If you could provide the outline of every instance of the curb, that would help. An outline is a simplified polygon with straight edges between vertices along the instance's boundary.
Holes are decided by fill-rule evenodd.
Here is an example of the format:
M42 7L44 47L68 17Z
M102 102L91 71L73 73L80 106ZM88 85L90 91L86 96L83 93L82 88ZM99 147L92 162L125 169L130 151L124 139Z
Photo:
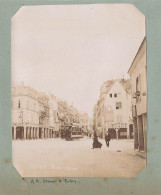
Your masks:
M135 153L136 155L141 157L145 159L146 159L146 153L142 151L135 151Z

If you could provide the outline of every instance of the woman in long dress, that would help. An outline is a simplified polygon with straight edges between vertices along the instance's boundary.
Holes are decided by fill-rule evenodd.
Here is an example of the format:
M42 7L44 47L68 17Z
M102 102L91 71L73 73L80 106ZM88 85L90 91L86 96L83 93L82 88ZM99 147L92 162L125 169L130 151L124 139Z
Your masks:
M98 138L96 132L94 133L93 144L93 148L92 149L96 148L100 148L101 150L102 145L98 140Z

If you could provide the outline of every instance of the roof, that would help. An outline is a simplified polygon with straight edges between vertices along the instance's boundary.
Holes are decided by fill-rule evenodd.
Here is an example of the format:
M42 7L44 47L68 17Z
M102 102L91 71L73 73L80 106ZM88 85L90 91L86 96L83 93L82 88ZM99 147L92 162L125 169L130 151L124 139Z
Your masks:
M128 94L130 91L131 86L130 83L130 79L126 80L122 79L121 81L120 79L120 82L123 87Z
M114 85L116 81L119 81L127 93L130 91L130 87L131 87L130 83L130 79L124 80L126 79L119 79L115 80L109 80L103 83L105 84L102 84L106 86L106 93L108 93L112 87Z
M109 80L105 81L101 87L102 89L105 85L106 89L106 93L108 93L115 82L115 80Z
M131 71L135 61L143 46L146 41L146 35L141 43L139 48L134 58L130 67L128 71L128 73L129 75Z

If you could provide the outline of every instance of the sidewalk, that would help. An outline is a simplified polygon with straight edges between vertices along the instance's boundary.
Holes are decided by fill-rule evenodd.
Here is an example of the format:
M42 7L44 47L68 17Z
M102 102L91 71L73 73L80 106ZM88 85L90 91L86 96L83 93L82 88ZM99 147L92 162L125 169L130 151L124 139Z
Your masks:
M135 153L136 155L141 157L145 159L147 158L147 156L145 152L144 151L140 151L137 149L136 148Z
M146 153L143 151L135 150L134 147L134 140L132 139L113 139L110 141L110 145L109 149L110 151L123 152L127 154L134 155L136 155L142 158L146 159ZM102 144L103 142L103 148L106 148L105 141L104 143L104 139L99 138L99 140Z

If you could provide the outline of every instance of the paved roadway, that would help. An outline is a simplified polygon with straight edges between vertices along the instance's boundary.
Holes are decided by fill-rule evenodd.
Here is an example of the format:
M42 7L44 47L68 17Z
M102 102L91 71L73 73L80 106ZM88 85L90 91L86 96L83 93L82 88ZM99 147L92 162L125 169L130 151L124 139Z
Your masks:
M104 139L99 141L103 144L102 149L92 149L92 139L85 138L80 140L66 141L59 138L53 138L55 139L25 140L24 141L18 140L14 140L12 145L13 155L13 163L15 167L18 171L23 177L133 177L145 167L146 163L145 159L135 154L133 148L133 140L111 140L109 149L106 147Z

